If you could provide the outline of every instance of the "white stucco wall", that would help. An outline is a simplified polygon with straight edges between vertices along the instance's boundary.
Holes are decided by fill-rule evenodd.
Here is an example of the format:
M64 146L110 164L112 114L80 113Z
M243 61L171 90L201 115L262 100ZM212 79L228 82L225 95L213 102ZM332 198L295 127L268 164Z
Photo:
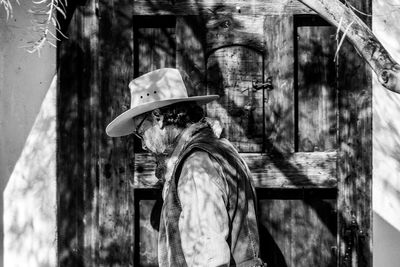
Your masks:
M56 266L56 212L55 154L55 96L56 90L55 83L50 86L56 71L55 49L46 48L42 50L41 57L36 54L29 54L21 47L27 45L27 41L34 41L37 37L32 33L30 22L32 18L27 12L31 5L31 1L20 1L20 7L15 1L11 0L15 15L7 21L4 9L0 6L0 187L0 213L3 218L0 222L0 266L14 267L39 266Z

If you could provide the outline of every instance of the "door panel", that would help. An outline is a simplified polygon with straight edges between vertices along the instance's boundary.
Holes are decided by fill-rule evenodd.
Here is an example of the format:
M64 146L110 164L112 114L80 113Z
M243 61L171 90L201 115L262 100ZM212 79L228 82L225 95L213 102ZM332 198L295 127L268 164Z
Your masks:
M264 23L264 37L266 49L265 72L265 77L271 76L274 88L270 93L269 99L265 106L265 112L266 142L266 151L270 154L286 154L294 152L294 127L295 123L294 106L295 95L294 88L294 63L293 16L284 14L282 15L271 15L265 16Z
M297 38L297 60L298 76L297 99L298 138L297 142L298 146L297 151L307 152L318 151L329 151L337 148L337 101L336 74L334 58L336 47L336 28L329 26L314 26L300 25L296 28Z
M175 55L177 67L187 72L193 86L189 89L189 95L202 94L217 94L221 96L219 100L207 105L207 116L220 120L225 128L225 135L240 151L254 174L254 182L259 190L260 227L262 243L261 254L270 266L312 266L319 262L318 266L333 266L336 262L336 253L330 249L336 245L335 200L321 200L325 193L317 190L333 190L337 189L336 176L336 152L303 153L287 154L295 151L295 126L299 129L312 129L308 120L302 120L295 117L296 106L302 110L303 106L309 106L314 97L299 97L307 94L308 85L301 82L295 86L296 77L300 77L297 81L303 81L304 61L297 61L297 56L311 54L314 46L307 46L307 38L314 38L316 45L322 37L319 29L301 28L298 32L304 35L304 39L294 41L295 24L292 15L278 15L258 17L249 22L249 16L236 15L232 16L211 16L209 21L204 21L194 16L177 17L175 29L170 23L167 31L153 28L138 29L140 39L152 41L141 46L161 45L152 49L137 46L140 51L138 61L144 62L149 70L162 64L173 64L172 50L176 49ZM157 209L154 201L136 199L135 204L141 219L137 226L139 233L137 240L138 260L141 266L153 266L157 264L156 260L157 228L153 225L152 216ZM135 156L135 170L134 185L137 191L144 190L160 190L152 186L157 181L154 176L154 159L147 154L140 153ZM253 80L264 81L267 75L272 77L274 88L270 93L267 103L262 100L267 97L266 91L252 89ZM313 78L320 87L326 85L325 72ZM163 32L176 38L176 44L165 47L166 40L172 39ZM272 193L275 199L267 199L275 189L282 190L279 194ZM320 116L310 112L311 119ZM298 191L299 187L305 189L314 191ZM253 35L245 32L246 26ZM155 51L164 57L154 56ZM326 57L321 56L323 62L327 62ZM160 58L166 59L163 63L159 63ZM264 44L264 48L260 50L260 44ZM299 67L295 67L295 62L299 62ZM296 104L298 98L303 102ZM297 53L295 47L301 47ZM269 154L261 154L266 150ZM167 50L157 52L163 48ZM286 199L279 199L284 195Z
M336 266L336 258L334 249L336 245L336 216L335 205L336 201L331 199L293 199L289 200L277 199L262 199L259 201L260 225L261 257L268 262L268 267L286 267L290 266L297 267L319 266L330 267Z
M58 113L57 185L59 200L58 234L59 266L156 266L157 222L156 201L160 196L160 189L154 185L154 164L133 137L109 138L103 130L111 120L129 107L129 81L134 77L159 67L176 67L187 72L193 87L188 89L190 95L202 95L214 91L224 94L218 107L209 110L227 123L229 135L238 146L253 172L260 202L261 255L270 266L366 266L372 266L371 187L372 123L371 77L369 69L349 44L344 41L335 68L338 77L332 75L333 64L330 59L336 50L331 36L334 32L314 16L299 15L313 13L298 1L285 0L255 1L173 1L93 1L78 10L71 21L69 39L62 41L59 48L59 92L57 101ZM254 78L265 81L271 75L274 88L269 94L268 102L263 102L260 92L247 90ZM352 6L370 15L371 1L349 1ZM246 103L254 109L238 119L230 114L243 113L239 106ZM367 24L371 17L365 16Z
M226 136L240 152L262 152L263 138L264 134L263 123L263 91L255 91L252 87L252 79L262 81L263 77L263 56L257 51L241 46L231 46L216 50L208 57L207 66L207 94L219 94L221 98L207 105L207 116L218 119L224 126Z

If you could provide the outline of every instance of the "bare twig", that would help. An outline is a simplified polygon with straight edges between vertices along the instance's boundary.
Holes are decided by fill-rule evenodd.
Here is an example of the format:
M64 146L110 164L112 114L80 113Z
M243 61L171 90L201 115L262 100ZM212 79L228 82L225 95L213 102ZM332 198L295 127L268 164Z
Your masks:
M55 36L58 31L64 38L68 38L63 34L61 32L60 27L60 23L58 22L57 15L59 13L66 19L66 0L34 0L33 3L35 6L31 11L34 16L36 16L36 25L41 25L35 29L40 35L39 40L35 41L27 50L29 53L33 53L38 52L39 56L41 50L45 44L55 47L54 41L60 40ZM54 29L54 33L51 31Z
M37 41L32 42L28 42L28 45L23 47L30 53L38 52L40 56L40 50L47 44L53 47L56 46L54 42L60 39L56 37L58 32L62 37L67 38L61 31L61 26L57 18L57 14L61 14L65 19L67 15L66 12L67 0L32 0L33 8L27 11L34 16L33 22L33 31L38 33L39 36ZM0 0L0 8L2 5L5 10L7 15L7 19L12 18L13 11L13 7L10 0ZM14 1L19 4L18 0Z

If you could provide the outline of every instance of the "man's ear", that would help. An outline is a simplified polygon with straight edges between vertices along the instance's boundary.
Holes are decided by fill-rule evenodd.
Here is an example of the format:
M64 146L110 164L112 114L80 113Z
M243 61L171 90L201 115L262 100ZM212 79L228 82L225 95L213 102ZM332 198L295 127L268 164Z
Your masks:
M164 123L163 124L164 116L162 114L159 109L156 109L152 111L152 115L153 123L159 125L160 129L163 129Z

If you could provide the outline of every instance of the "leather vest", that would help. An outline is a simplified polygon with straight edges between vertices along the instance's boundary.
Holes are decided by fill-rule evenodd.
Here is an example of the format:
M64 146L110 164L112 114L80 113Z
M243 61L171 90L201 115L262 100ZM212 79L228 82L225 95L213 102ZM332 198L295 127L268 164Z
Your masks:
M178 226L180 214L182 210L177 191L178 180L180 176L180 171L185 160L193 151L200 150L207 152L221 167L224 175L220 179L226 179L228 186L228 203L226 207L229 218L229 236L227 241L231 251L231 266L239 266L243 267L252 266L263 266L262 261L258 258L259 254L259 238L255 207L256 195L250 179L250 172L246 164L229 141L223 138L217 138L209 127L204 127L194 134L181 151L172 174L168 191L165 197L161 213L161 218L160 223L158 257L160 266L187 266L181 245L180 235Z

